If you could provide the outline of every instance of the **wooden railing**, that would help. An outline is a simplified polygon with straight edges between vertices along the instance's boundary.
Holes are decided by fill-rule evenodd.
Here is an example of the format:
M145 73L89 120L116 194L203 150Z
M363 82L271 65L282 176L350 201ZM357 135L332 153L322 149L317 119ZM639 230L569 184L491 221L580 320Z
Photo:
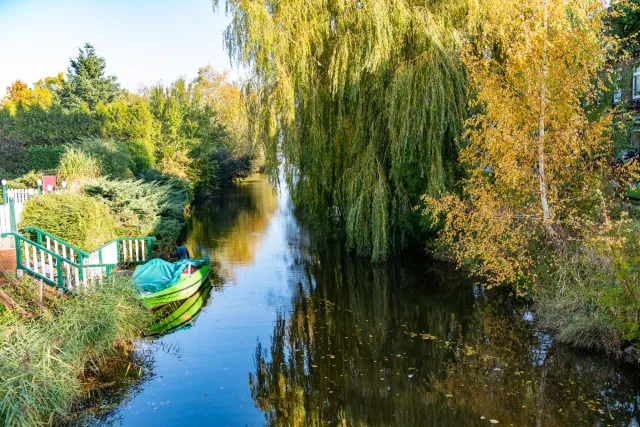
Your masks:
M15 238L16 261L18 270L23 270L29 274L61 289L73 292L81 292L102 284L105 278L109 277L116 264L83 264L67 259L50 249L23 236L16 232L3 233L0 237L11 237Z

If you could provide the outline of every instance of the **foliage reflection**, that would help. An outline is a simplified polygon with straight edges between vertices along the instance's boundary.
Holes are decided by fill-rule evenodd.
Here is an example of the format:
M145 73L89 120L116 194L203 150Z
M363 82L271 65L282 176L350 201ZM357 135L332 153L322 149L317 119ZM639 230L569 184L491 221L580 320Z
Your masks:
M335 248L324 248L310 256L302 250L304 272L294 284L291 315L280 313L275 324L270 349L258 343L255 355L256 371L248 376L254 404L263 411L268 425L310 426L331 425L489 425L496 420L502 425L627 425L637 417L637 376L601 359L576 354L555 345L543 334L536 331L525 308L510 305L501 295L488 294L445 266L432 265L425 269L423 260L406 260L375 266L350 258Z
M248 182L224 191L223 196L205 202L198 206L188 224L188 236L187 245L197 253L201 253L217 260L225 270L233 266L251 264L262 242L263 235L276 209L277 201L274 191L271 186L264 182Z

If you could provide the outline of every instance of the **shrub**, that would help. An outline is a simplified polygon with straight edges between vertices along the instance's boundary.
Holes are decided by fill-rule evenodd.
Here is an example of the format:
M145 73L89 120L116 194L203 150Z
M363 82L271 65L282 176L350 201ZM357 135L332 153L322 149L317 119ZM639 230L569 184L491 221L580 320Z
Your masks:
M173 251L173 241L178 238L184 225L183 213L193 198L193 192L188 182L154 172L147 172L148 181L139 180L111 181L102 179L88 183L83 187L84 193L105 203L118 222L117 233L121 236L154 236L158 239L155 244L156 253L160 255L167 255Z
M136 140L125 142L125 145L131 155L132 161L132 171L137 174L141 173L142 171L155 165L154 147L152 141Z
M95 369L104 363L104 359L116 353L120 344L131 342L142 333L151 314L138 302L136 292L129 282L117 277L107 281L104 285L80 297L69 297L60 301L59 310L52 316L41 316L34 319L22 319L6 314L0 317L0 338L3 344L0 349L0 424L9 426L44 425L54 425L64 418L66 412L82 394L81 374L89 364Z
M32 170L27 173L14 179L7 181L7 186L10 188L18 189L37 188L37 181L42 178L42 174L33 170Z
M100 174L99 164L97 160L82 151L72 147L67 147L65 152L62 157L58 169L58 175L59 179L64 180L70 183L78 182L82 180L97 178Z
M126 145L111 139L104 139L92 137L85 137L78 140L74 148L82 152L96 161L99 168L100 176L105 176L117 179L130 178L133 176L131 169L134 165L128 149Z
M65 151L65 146L31 146L27 148L27 163L29 170L47 171L56 169L60 162L61 158Z
M629 345L634 343L640 349L640 271L640 243L637 238L640 227L637 223L631 222L610 234L620 238L614 239L599 239L589 242L567 244L559 256L555 257L552 262L543 262L536 275L540 278L536 298L536 313L541 326L553 332L556 339L560 342L580 347L600 350L633 362L638 362L638 353Z
M116 224L106 205L88 196L75 194L63 193L54 195L36 196L25 203L21 218L20 227L36 227L48 232L73 245L83 250L90 251L115 238Z

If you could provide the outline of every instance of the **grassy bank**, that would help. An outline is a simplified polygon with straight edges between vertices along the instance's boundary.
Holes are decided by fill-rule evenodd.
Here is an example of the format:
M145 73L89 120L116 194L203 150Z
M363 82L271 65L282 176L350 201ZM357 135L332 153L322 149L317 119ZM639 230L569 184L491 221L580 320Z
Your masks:
M123 277L108 281L104 286L80 297L59 297L56 293L46 292L40 305L36 284L23 282L3 284L2 289L13 298L19 308L11 312L0 308L0 336L3 344L0 348L0 424L8 426L26 426L57 423L67 417L67 410L73 406L82 395L86 374L92 370L98 370L108 357L131 348L133 340L141 334L148 320L149 312L137 302L135 289Z

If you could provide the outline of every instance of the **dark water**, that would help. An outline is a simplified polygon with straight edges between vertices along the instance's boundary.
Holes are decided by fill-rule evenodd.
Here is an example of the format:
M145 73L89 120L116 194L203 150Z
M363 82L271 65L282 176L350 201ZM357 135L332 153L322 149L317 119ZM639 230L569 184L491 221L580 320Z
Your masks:
M492 425L537 426L637 426L640 382L634 371L601 358L574 352L559 346L537 330L526 307L515 306L509 299L487 292L451 268L420 258L406 258L376 267L345 254L338 246L316 243L293 214L285 191L275 194L266 182L250 182L226 191L197 207L189 224L188 246L192 254L208 255L218 263L210 295L191 327L142 343L140 350L113 370L117 379L96 393L88 422L133 426L188 425L238 426L253 425L311 426L487 426Z

